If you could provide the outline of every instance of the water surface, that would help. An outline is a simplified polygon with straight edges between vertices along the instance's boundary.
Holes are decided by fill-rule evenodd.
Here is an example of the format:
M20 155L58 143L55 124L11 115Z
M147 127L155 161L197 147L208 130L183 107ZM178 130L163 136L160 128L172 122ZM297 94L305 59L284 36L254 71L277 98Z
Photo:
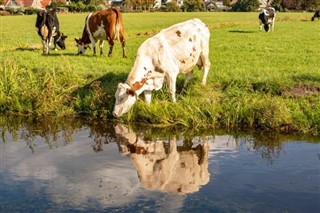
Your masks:
M85 121L77 119L70 119L63 121L42 118L34 119L2 118L0 122L2 139L0 153L1 167L0 184L0 212L200 212L320 212L320 138L301 136L272 134L259 132L253 133L235 133L213 130L202 131L177 129L158 129L121 124L116 124L99 121Z

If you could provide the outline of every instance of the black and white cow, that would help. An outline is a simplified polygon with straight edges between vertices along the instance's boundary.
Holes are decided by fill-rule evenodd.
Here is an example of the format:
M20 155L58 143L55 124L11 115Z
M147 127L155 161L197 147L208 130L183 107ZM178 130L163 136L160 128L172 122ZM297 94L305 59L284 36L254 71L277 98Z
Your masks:
M260 30L261 32L262 28L263 26L265 30L267 32L271 31L270 30L271 27L273 32L274 30L274 25L275 21L276 13L274 8L265 8L267 9L262 9L260 13L259 14Z
M37 13L37 17L35 26L39 36L40 36L43 46L43 53L45 54L49 54L50 52L50 46L53 38L54 45L54 49L57 50L57 44L61 49L65 49L65 39L68 37L59 31L59 21L56 14L56 9L51 9L53 10L46 10L40 11Z
M315 18L319 18L317 19L320 20L320 10L317 10L311 19L313 22Z

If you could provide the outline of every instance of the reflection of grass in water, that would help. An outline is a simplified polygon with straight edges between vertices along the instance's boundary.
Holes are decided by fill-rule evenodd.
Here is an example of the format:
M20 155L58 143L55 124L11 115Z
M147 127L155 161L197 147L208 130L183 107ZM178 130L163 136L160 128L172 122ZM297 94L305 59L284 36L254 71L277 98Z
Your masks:
M139 14L123 14L125 31L127 42L127 59L123 59L120 44L116 42L112 59L105 56L92 57L92 50L88 50L84 56L76 56L76 49L73 38L81 36L86 14L59 14L62 32L69 36L66 42L67 50L52 51L50 56L42 55L42 47L39 36L34 31L35 16L17 16L3 17L3 30L0 48L1 55L0 82L0 112L12 112L26 114L53 114L58 116L80 114L85 114L96 117L110 118L114 103L114 95L117 83L124 81L133 64L138 47L144 40L160 30L173 24L196 16L206 23L211 31L210 48L210 58L212 65L205 87L200 85L202 71L195 70L195 78L182 94L177 96L177 103L171 103L166 89L153 93L153 103L149 107L141 100L121 120L149 123L164 126L175 124L200 128L213 127L277 129L283 131L294 131L318 134L320 130L320 104L319 83L320 75L317 67L318 59L318 49L314 44L314 38L309 36L315 33L317 26L314 22L306 22L300 20L309 20L312 14L308 13L278 13L274 33L258 32L259 27L256 13L143 13ZM184 77L179 77L177 86L180 91ZM31 45L26 36L11 36L15 35L24 35L27 31L33 45ZM14 30L11 23L16 23Z

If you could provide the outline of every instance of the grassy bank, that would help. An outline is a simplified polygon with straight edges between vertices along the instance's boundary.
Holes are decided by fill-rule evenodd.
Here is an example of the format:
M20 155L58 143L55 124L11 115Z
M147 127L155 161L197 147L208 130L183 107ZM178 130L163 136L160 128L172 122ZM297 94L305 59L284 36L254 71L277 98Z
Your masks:
M141 13L139 14L123 14L125 31L127 42L127 59L123 59L119 41L115 45L113 57L108 59L106 55L93 57L89 49L84 56L77 56L74 38L81 37L86 14L58 14L62 32L68 35L66 50L55 52L48 56L42 55L41 42L34 29L36 15L1 17L0 53L1 57L0 84L0 113L37 114L52 114L57 116L72 115L87 115L113 119L111 114L114 103L114 95L117 83L125 80L132 67L137 49L143 41L162 29L176 23L195 17L199 18L207 24L211 32L210 47L210 59L212 64L206 86L199 85L203 73L195 68L195 76L188 87L183 89L183 93L177 96L177 103L171 103L166 88L153 94L153 103L149 106L142 101L138 101L131 111L120 119L128 121L149 123L157 125L168 125L179 124L184 126L274 129L284 131L295 131L316 134L320 133L320 89L319 46L317 40L320 34L320 22L310 22L311 13L278 13L274 33L259 33L258 13ZM179 76L177 88L182 91L183 76ZM108 45L106 43L103 51L107 52Z

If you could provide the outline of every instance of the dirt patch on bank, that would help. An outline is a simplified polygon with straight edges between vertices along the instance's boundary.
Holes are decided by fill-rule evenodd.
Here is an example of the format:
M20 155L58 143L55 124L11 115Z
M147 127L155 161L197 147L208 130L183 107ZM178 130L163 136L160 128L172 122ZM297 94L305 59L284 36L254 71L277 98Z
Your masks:
M320 85L313 85L301 84L297 84L299 85L295 85L282 91L282 96L294 97L298 97L308 95L314 95L320 93Z

